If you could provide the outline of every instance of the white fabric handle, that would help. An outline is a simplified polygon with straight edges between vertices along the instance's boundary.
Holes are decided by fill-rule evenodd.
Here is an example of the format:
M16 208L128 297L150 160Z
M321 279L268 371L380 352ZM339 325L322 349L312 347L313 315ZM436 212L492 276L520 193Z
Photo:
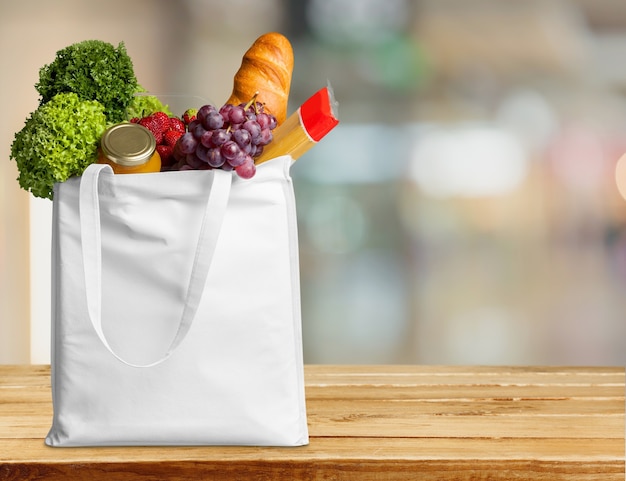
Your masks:
M218 169L212 170L211 183L207 188L209 192L191 272L184 305L177 331L169 347L161 358L148 364L133 364L120 357L110 346L103 332L101 315L102 309L102 266L100 208L98 186L100 175L115 175L109 165L101 164L91 164L84 172L81 179L79 196L82 254L84 269L88 313L92 324L98 336L106 348L120 361L132 367L150 367L160 363L167 359L182 341L190 328L200 302L211 263L229 198L232 179L232 173Z

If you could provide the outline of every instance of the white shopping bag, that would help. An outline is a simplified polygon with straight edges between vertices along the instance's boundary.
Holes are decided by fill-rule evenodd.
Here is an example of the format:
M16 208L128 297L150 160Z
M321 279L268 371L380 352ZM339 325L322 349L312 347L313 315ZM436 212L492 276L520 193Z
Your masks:
M108 166L91 165L82 176L55 186L53 205L53 292L52 387L54 419L45 443L52 446L137 445L261 445L292 446L308 444L303 376L297 233L294 195L289 172L291 157L280 157L258 166L256 176L248 181L222 170L114 175Z

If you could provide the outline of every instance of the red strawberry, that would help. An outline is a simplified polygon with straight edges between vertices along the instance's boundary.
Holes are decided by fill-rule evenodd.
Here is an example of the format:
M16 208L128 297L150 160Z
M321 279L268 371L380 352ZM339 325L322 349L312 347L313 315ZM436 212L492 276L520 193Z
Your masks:
M161 132L162 133L164 133L169 129L170 125L170 117L164 112L159 111L154 113L153 112L152 116L154 120L158 125Z
M166 167L173 163L175 160L173 156L173 147L171 146L162 144L157 146L156 149L159 154L161 158L162 167Z
M169 129L172 130L179 132L182 134L186 132L186 130L185 123L180 119L176 117L171 117L169 120Z
M157 145L161 143L163 138L163 133L158 122L157 122L153 116L148 116L140 119L138 123L143 126L147 128L152 133L155 138Z
M163 137L163 145L167 145L173 147L181 136L183 135L182 133L174 130L170 130L166 131Z
M182 118L185 124L189 126L189 123L196 119L197 111L197 109L190 108L192 109L187 109L183 114Z

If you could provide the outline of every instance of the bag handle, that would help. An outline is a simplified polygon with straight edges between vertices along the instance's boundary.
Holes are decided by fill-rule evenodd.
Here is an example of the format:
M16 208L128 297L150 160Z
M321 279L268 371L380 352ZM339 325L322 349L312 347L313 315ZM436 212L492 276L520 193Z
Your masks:
M101 175L114 175L111 166L104 164L91 164L86 169L81 178L79 193L79 209L82 251L88 314L91 322L99 338L106 348L120 361L132 367L149 367L159 364L168 358L185 337L195 317L202 295L228 202L232 179L232 173L215 168L208 177L211 184L202 223L187 290L186 297L178 329L168 349L160 359L147 364L133 364L120 357L110 346L103 332L101 314L102 296L101 231L98 182Z

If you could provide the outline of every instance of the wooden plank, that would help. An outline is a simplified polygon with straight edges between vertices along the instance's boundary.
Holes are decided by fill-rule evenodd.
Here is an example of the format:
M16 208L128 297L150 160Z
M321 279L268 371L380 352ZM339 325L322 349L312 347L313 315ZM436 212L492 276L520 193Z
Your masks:
M405 405L398 407L397 403L382 401L311 401L307 404L311 436L370 436L374 433L379 437L525 437L622 438L624 421L623 401L597 402L593 406L573 400L567 409L553 402L524 402L461 403L413 403L410 407ZM0 438L43 437L49 429L52 417L52 409L48 404L43 408L26 404L1 404L0 409Z
M3 403L20 403L37 404L43 406L51 406L52 398L51 399L50 387L46 388L16 389L4 390L0 389L0 398Z
M531 415L541 419L548 416L563 417L574 417L578 416L599 417L624 416L624 403L622 399L615 398L601 401L591 401L578 399L554 400L535 399L514 401L489 400L481 401L451 400L445 403L428 400L414 400L404 401L369 399L348 400L338 399L327 400L311 399L307 401L307 409L321 419L334 419L338 422L350 421L358 413L374 413L383 417L399 416L399 418L415 416L453 417L465 416L484 417L503 417L525 415ZM0 407L0 416L17 416L27 418L31 416L52 416L52 403L1 402Z
M34 386L38 385L43 386L50 387L50 365L0 365L0 389L4 387L29 386Z
M414 403L410 406L384 401L309 401L308 406L308 416L311 436L377 436L381 438L398 437L469 437L594 438L599 437L621 439L624 434L624 401L596 402L593 407L579 401L573 401L567 409L553 402L526 402L459 403ZM47 406L43 409L23 404L9 405L4 403L0 408L0 438L44 437L49 429L52 417L51 407Z
M590 401L586 399L549 400L543 399L513 400L463 400L451 399L445 403L429 400L410 400L404 401L369 399L352 400L336 399L329 400L319 399L309 399L306 404L309 410L319 416L337 417L340 421L345 416L360 412L364 413L368 412L386 415L406 413L411 415L454 416L515 416L523 414L533 415L540 419L547 416L574 416L583 415L593 417L598 417L616 415L624 416L624 400L619 398L614 398L598 401Z
M551 462L510 460L504 463L473 461L464 462L431 460L413 462L385 460L377 461L315 461L271 463L238 461L234 463L221 460L208 463L162 462L154 464L140 462L129 465L125 463L112 463L60 464L0 465L0 478L6 481L46 480L51 481L138 481L153 480L184 481L193 480L230 481L235 480L258 481L353 481L405 481L409 480L432 481L475 481L479 480L500 481L613 481L624 481L623 465L601 462L586 466L572 461L557 461Z
M305 366L305 376L311 445L299 448L217 447L174 447L48 448L42 441L50 426L52 412L48 366L0 366L0 480L50 479L139 480L235 479L283 481L345 479L364 481L417 479L424 480L554 480L611 481L624 479L624 368L599 367L381 366Z
M478 460L495 462L513 460L558 461L566 458L573 462L588 463L599 462L624 463L624 440L603 438L578 440L569 438L538 439L490 438L397 438L387 439L382 442L375 437L312 437L310 445L296 448L220 446L148 447L106 447L52 448L45 445L42 439L20 439L16 440L0 439L0 463L42 463L129 462L142 462L157 463L163 461L213 462L221 460L230 462L243 461L266 461L271 462L294 461L372 461L389 459L395 461L459 460L466 461Z
M544 375L556 375L564 377L578 376L592 374L602 375L611 374L621 377L624 373L624 368L620 366L547 366L535 365L531 366L503 365L439 365L365 364L344 365L340 364L333 365L329 364L306 364L305 369L306 376L317 375L332 377L337 376L351 376L369 375L373 373L385 373L396 376L434 374L439 375L449 375L456 376L460 374L480 375L491 374L503 375L507 377L514 375L531 375L532 377Z
M448 378L457 384L463 383L474 384L480 379L487 380L491 378L492 382L501 383L556 383L563 382L568 384L593 381L617 384L624 384L624 367L556 366L444 366L422 365L305 365L305 377L307 384L326 383L332 378L334 383L356 383L360 381L375 384L377 380L388 384L390 379L419 379L426 383L445 384L444 378ZM0 365L0 387L7 380L12 383L19 379L22 384L50 386L50 365Z
M568 366L559 367L551 366L479 366L389 365L352 365L348 366L334 365L306 365L305 371L306 384L327 383L366 383L373 384L395 382L412 382L443 384L450 383L476 384L486 380L496 383L542 383L611 382L619 384L624 379L624 369L620 367Z
M490 385L485 384L475 385L446 385L370 384L346 384L333 385L307 385L306 394L308 399L371 399L408 401L413 400L427 400L444 402L455 399L460 399L481 401L496 400L518 400L541 399L552 400L585 399L589 401L623 398L623 390L618 385L612 386L582 385L548 385L542 386L532 385L528 386Z
M311 436L375 436L383 438L396 437L461 437L572 438L605 438L624 439L624 400L609 402L598 402L595 411L589 404L575 401L569 406L552 402L518 402L464 403L456 406L452 403L402 403L379 401L357 401L309 402L308 406Z
M305 378L308 385L367 384L371 385L386 384L427 384L436 385L463 384L469 385L482 384L521 385L560 385L593 384L618 385L624 382L624 368L606 367L556 368L539 367L533 368L486 366L467 367L433 366L388 366L384 365L362 366L327 366L307 365L305 369Z
M525 443L509 440L464 440L394 439L382 444L373 438L317 438L310 446L299 448L212 448L208 447L160 448L69 448L57 449L22 445L16 452L31 451L38 448L46 452L31 459L0 462L0 480L48 479L53 481L79 479L132 481L149 479L170 480L209 479L216 481L237 479L282 481L351 480L367 481L416 479L445 481L502 480L616 481L624 479L623 444L614 440L611 446L605 440L588 440L587 444L568 440L529 440ZM5 449L0 441L0 461Z
M624 399L624 370L620 368L585 367L581 368L529 367L493 367L479 366L470 368L443 366L351 366L347 369L335 366L308 366L305 375L308 399L378 399L446 401L454 399L497 400L551 399L558 400L577 398L587 398L591 400Z

